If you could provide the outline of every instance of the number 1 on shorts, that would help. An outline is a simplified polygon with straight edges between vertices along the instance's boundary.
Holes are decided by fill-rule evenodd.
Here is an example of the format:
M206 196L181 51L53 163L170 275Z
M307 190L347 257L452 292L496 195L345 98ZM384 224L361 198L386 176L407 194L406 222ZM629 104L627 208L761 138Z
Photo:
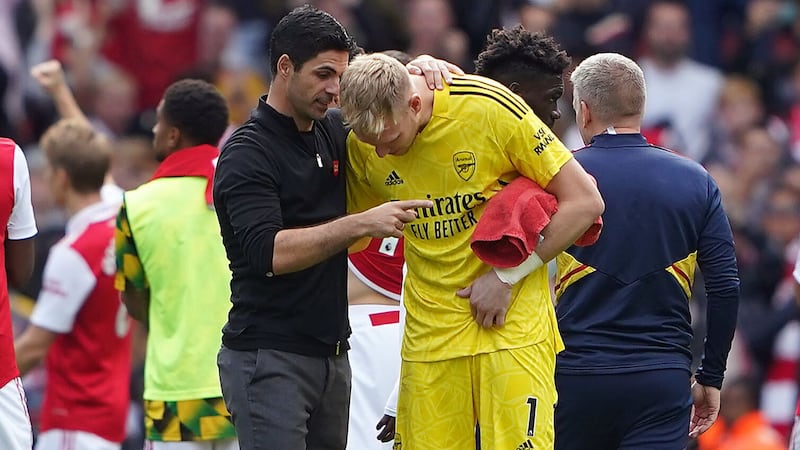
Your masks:
M527 397L527 403L529 406L529 414L528 421L527 436L531 437L534 436L536 414L537 398L531 397Z

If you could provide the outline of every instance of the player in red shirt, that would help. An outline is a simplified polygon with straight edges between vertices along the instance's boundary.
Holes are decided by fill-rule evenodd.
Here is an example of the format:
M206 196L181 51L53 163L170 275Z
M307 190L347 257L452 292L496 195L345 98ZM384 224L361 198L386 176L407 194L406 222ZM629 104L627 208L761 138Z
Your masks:
M31 424L15 358L8 288L9 284L18 287L25 284L33 271L34 250L32 237L37 233L31 201L29 172L23 152L12 140L0 137L0 220L4 225L6 232L0 234L0 298L0 448L7 450L30 450L32 443Z
M45 358L48 383L43 404L37 450L71 448L85 450L119 449L125 435L125 424L129 399L131 349L130 344L130 319L113 286L115 267L114 241L115 221L121 199L102 199L100 192L109 166L110 152L109 142L82 120L65 118L49 129L42 138L42 146L49 165L50 190L57 203L65 208L70 216L65 237L51 249L43 276L43 286L32 315L30 325L15 343L19 368L23 374Z
M349 359L352 373L350 411L347 448L352 450L387 449L393 448L391 443L381 443L376 437L375 424L380 419L382 423L381 428L386 428L384 422L395 416L397 412L392 410L394 402L388 401L400 372L400 346L401 342L400 305L404 258L402 238L389 237L381 239L372 239L366 249L349 255L348 295L349 317L351 328ZM381 441L389 441L395 427L391 423L385 433L381 431Z

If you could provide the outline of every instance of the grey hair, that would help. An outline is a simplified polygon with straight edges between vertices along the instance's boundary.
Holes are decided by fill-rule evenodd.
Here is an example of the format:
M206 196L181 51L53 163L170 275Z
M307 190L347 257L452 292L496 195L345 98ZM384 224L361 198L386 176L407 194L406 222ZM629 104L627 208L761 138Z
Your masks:
M574 92L574 107L578 110L580 101L584 101L591 109L593 115L602 121L612 122L616 119L643 114L646 96L646 90L644 76L640 67L632 60L622 55L615 53L600 53L587 58L576 67L571 76Z

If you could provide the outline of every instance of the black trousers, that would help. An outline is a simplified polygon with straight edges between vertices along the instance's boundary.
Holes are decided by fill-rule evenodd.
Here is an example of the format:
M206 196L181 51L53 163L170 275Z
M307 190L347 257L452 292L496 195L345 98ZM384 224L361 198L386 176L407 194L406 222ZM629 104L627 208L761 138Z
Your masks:
M351 373L347 354L329 357L313 357L273 350L237 351L222 347L218 355L218 364L223 395L226 405L231 413L238 437L241 450L274 450L278 449L305 450L344 450L346 446L351 382Z
M692 402L689 371L679 369L664 369L608 375L556 375L556 385L559 396L555 411L555 450L683 450L687 445Z

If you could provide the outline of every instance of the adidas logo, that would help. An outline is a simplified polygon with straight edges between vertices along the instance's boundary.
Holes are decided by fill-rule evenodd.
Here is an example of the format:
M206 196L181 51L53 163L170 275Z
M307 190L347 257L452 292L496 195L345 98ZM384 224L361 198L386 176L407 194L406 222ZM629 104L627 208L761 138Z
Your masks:
M534 449L535 448L532 442L531 443L530 439L527 440L518 446L516 450Z
M400 185L404 183L403 179L398 175L396 171L392 170L390 174L387 177L385 181L385 185L389 186L396 185Z

